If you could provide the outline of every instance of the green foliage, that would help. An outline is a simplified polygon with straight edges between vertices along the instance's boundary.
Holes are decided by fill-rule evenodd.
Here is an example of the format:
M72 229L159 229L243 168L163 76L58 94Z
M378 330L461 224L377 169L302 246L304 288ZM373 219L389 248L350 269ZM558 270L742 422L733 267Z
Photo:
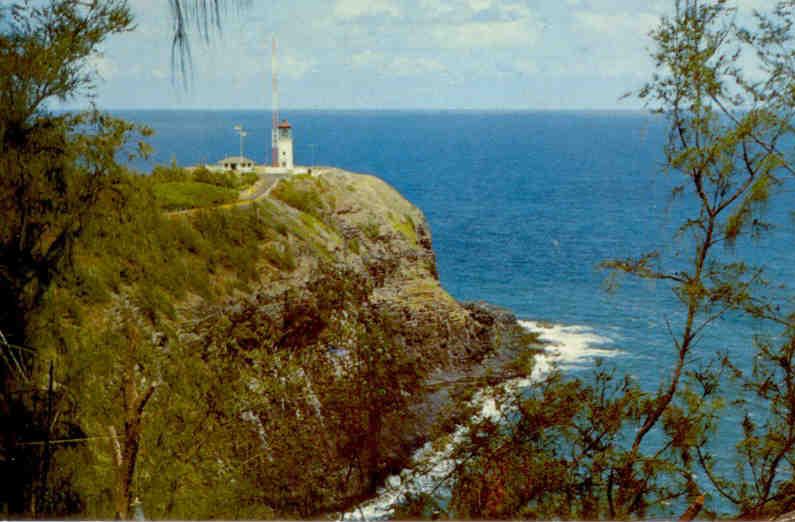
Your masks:
M231 189L241 189L254 184L260 178L254 173L237 173L229 171L211 171L207 167L203 166L188 169L177 166L174 161L168 166L158 165L153 168L150 178L155 184L174 182L196 182Z
M308 517L350 502L351 497L370 489L409 451L404 440L410 429L408 401L426 371L386 319L367 300L370 280L322 263L302 287L285 289L282 294L262 283L265 263L289 270L296 267L298 253L320 248L311 241L337 234L324 220L333 204L325 181L305 176L289 180L281 196L304 213L299 218L266 200L237 207L167 215L160 208L191 208L233 201L236 191L259 178L160 166L148 177L130 174L114 162L119 153L147 153L146 144L130 145L132 134L149 132L99 113L51 115L41 107L53 98L69 99L92 84L82 67L107 34L127 30L131 21L123 1L51 0L0 7L12 19L2 27L0 117L0 248L0 331L18 324L15 341L25 340L18 382L11 379L9 365L3 366L3 417L0 500L10 513L28 516L128 518L131 498L142 498L147 516L155 519ZM59 439L58 445L8 448L9 441L38 441ZM49 362L54 364L54 391L45 395ZM7 363L15 348L3 338L1 349ZM346 353L338 358L328 352L332 342ZM53 412L43 409L51 399Z
M306 213L322 221L324 220L326 212L326 207L321 195L327 190L322 179L313 177L308 175L298 175L287 179L281 180L276 186L271 193L272 196L286 203L296 209Z
M739 29L726 1L676 1L674 16L664 18L652 33L657 70L651 82L638 92L651 109L670 120L670 138L665 150L668 170L683 179L673 195L685 198L687 214L674 241L679 241L677 259L666 259L659 251L604 263L605 268L668 285L682 304L681 323L667 325L672 341L673 362L654 393L642 392L631 382L614 383L612 375L599 366L590 381L553 375L503 405L511 422L482 421L470 429L470 440L459 449L449 515L458 518L623 519L673 515L670 506L683 506L712 491L734 506L735 511L716 513L708 495L706 509L708 516L770 518L792 509L795 495L791 480L795 458L795 427L791 399L795 372L792 362L793 315L787 315L771 297L761 268L729 257L721 245L732 245L742 237L755 237L769 228L763 220L766 204L794 172L785 156L785 142L792 137L794 64L792 18L794 2L783 2L769 15L758 15L756 29ZM709 365L695 363L711 359L697 343L706 331L728 314L755 317L775 342L752 341L752 331L744 340L757 349L753 371L740 368L724 353ZM731 458L723 447L720 455L713 454L723 408L729 403L746 410L742 439L735 450L736 473L728 473L717 461ZM756 56L756 72L744 71L735 64L747 56ZM750 77L764 70L764 81ZM649 434L662 441L651 445ZM731 386L727 374L737 381Z
M456 450L456 457L461 463L456 472L449 513L452 517L489 519L508 518L546 519L558 517L569 519L591 520L600 518L623 519L629 514L615 509L623 496L635 499L634 513L641 518L651 508L681 493L677 491L680 482L664 458L646 458L642 464L650 475L666 474L670 480L668 486L662 487L654 482L638 481L622 472L628 460L633 458L628 448L622 448L623 428L626 423L639 422L647 400L635 383L627 379L615 380L614 373L597 364L590 385L576 379L565 379L555 371L521 395L509 395L500 401L502 410L510 412L517 421L504 424L487 419L471 427L469 440Z
M148 146L133 141L135 136L149 131L93 110L81 113L53 114L47 109L54 102L92 93L93 81L89 61L109 36L132 29L131 15L125 1L101 1L51 0L46 2L5 2L0 9L2 20L0 27L0 332L15 345L27 346L19 365L27 370L19 374L5 364L0 365L0 407L9 414L0 431L0 504L6 506L7 513L34 516L53 512L55 496L46 489L49 453L33 448L26 449L8 441L39 440L46 434L47 414L33 407L39 397L16 392L38 386L26 380L35 378L36 353L30 331L32 316L52 291L52 282L72 264L75 244L98 217L99 208L116 199L114 185L124 169L115 162L118 155L146 155ZM95 275L86 271L78 275L84 293L102 300ZM72 498L68 487L59 496L65 501Z
M376 241L380 236L381 232L379 223L374 221L370 221L362 225L362 230L367 238L372 241Z
M272 204L255 204L242 208L204 210L188 216L169 217L157 210L148 178L124 174L113 192L125 195L126 206L118 212L106 207L75 243L75 269L59 276L56 287L35 314L30 330L38 345L57 347L56 365L68 394L58 397L56 405L66 412L74 412L55 425L57 430L68 430L71 422L78 423L82 434L104 440L111 424L119 434L130 427L119 401L127 379L140 383L139 397L147 391L146 383L158 383L147 407L158 414L142 415L136 443L141 449L129 491L145 500L149 516L206 518L215 515L233 518L241 513L258 518L275 514L267 504L256 510L254 504L240 500L254 494L249 488L228 483L229 476L238 477L239 484L250 484L250 466L231 473L217 463L219 454L240 463L251 457L231 452L224 444L228 439L249 445L248 434L237 435L244 403L235 402L251 395L247 387L258 370L251 368L247 374L240 374L240 365L252 363L215 350L219 346L241 346L248 342L261 351L257 358L263 365L275 339L260 337L237 318L230 338L225 315L211 315L221 322L199 325L186 343L173 334L181 303L199 295L210 301L234 292L244 282L257 280L263 244L284 238L275 228L278 217ZM81 514L104 518L115 512L113 447L105 443L86 443L60 449L53 455L59 471L49 481L66 480L85 505ZM286 268L296 263L292 248L280 252L279 263ZM313 331L300 326L293 340L285 339L289 346L303 346L302 336ZM218 491L200 503L194 502L195 491ZM204 440L202 447L193 446L197 438ZM202 343L219 335L209 346ZM293 312L297 321L303 309Z
M418 245L418 239L415 225L410 216L405 216L402 220L395 219L390 222L400 234L413 245Z
M176 371L174 376L185 380L182 391L173 390L158 411L165 415L157 430L167 429L173 436L158 439L151 462L145 468L146 483L140 490L148 505L162 506L151 517L221 516L228 518L248 516L311 517L349 502L348 497L371 487L398 456L382 453L384 447L399 448L411 414L406 408L424 373L415 357L408 353L392 333L393 326L367 305L368 283L357 274L322 264L304 287L287 289L271 301L278 306L279 314L262 314L259 301L248 300L220 315L209 315L195 327L205 334L186 344L180 364L194 364L197 369ZM196 503L191 483L212 480L198 486L209 491L216 504ZM197 370L204 374L199 383L192 382ZM180 408L180 418L169 417L174 408ZM175 479L172 468L186 471ZM187 424L186 429L165 428ZM218 466L219 458L229 465Z
M159 205L165 210L181 210L214 206L232 202L237 200L239 191L254 184L259 178L256 174L252 173L239 174L231 172L219 172L211 171L203 166L192 169L179 168L175 162L168 166L156 165L149 178Z
M158 209L206 207L230 200L257 177L158 166L148 179L128 174L114 162L119 152L146 153L146 145L130 146L132 134L149 132L99 113L52 115L43 108L48 100L70 98L92 86L84 65L107 35L130 29L130 15L123 2L56 0L0 8L11 15L0 32L0 328L28 346L17 351L3 338L4 440L74 439L52 451L18 447L0 454L1 499L12 513L30 515L126 516L132 495L141 496L151 519L310 517L342 506L374 487L411 450L405 440L418 413L411 406L432 366L406 347L406 326L370 301L372 280L319 261L299 288L248 290L249 298L227 307L227 298L245 286L260 284L259 259L285 271L296 268L297 248L317 250L313 237L334 232L323 226L334 203L323 180L303 175L279 182L272 195L303 213L298 219L281 215L268 203L167 217ZM687 0L653 32L657 74L639 95L671 121L671 140L666 150L667 167L684 178L680 191L696 202L680 230L690 255L672 271L658 252L606 263L609 268L668 284L683 304L683 323L671 327L676 360L656 393L645 393L598 364L591 379L565 379L555 371L522 395L496 397L511 423L480 419L456 452L448 516L487 518L634 518L666 513L667 502L692 498L711 487L737 507L733 516L770 518L794 505L793 320L764 298L762 271L736 260L724 260L716 246L766 231L762 212L791 170L780 145L791 130L795 71L791 50L792 2L782 3L753 30L737 29L725 3ZM697 368L699 336L727 313L745 313L785 331L757 339L754 369L739 368L726 356L712 365ZM727 398L723 384L732 378L746 393L733 404L746 410L735 475L719 469L709 447ZM433 517L443 504L428 496L411 499L397 513ZM32 406L43 403L47 362L55 361L54 417ZM765 82L752 81L735 65L745 51L755 51ZM402 235L417 242L413 221L392 223ZM368 222L361 229L371 241L380 237L380 225ZM649 448L648 433L662 436L662 448ZM30 400L9 400L24 389L33 390ZM515 365L527 374L533 363L525 357ZM12 374L10 354L25 353ZM115 442L122 446L124 458L116 458Z
M176 163L176 161L172 161L170 165L166 166L162 165L156 165L153 169L150 178L154 183L183 182L190 181L194 181L193 177L188 170L180 167Z
M762 218L767 202L783 179L782 175L793 172L781 151L782 141L791 134L793 109L789 95L779 89L793 81L781 73L792 69L792 59L771 46L792 46L792 38L784 14L793 6L782 4L772 19L759 14L757 30L739 29L732 20L733 10L723 2L677 1L675 17L663 19L655 32L657 76L639 93L653 109L669 118L671 132L666 154L669 169L685 179L677 191L681 194L687 190L694 203L679 232L692 253L684 270L665 271L659 253L646 254L636 259L613 261L605 266L641 277L667 282L682 303L685 314L683 324L673 327L675 362L672 375L664 380L632 442L633 454L640 459L643 439L654 430L663 430L673 451L668 457L670 465L690 470L696 462L706 474L705 480L687 485L692 494L715 488L740 511L731 516L767 516L775 480L759 480L765 473L755 468L753 483L750 487L744 475L732 481L717 477L704 450L715 433L716 419L728 392L717 387L724 365L688 370L697 351L701 333L728 313L765 317L773 321L767 326L790 322L773 312L761 270L740 261L724 261L720 244L734 245L742 235L757 236L769 228ZM767 78L764 82L750 81L750 73L735 66L740 56L754 55ZM733 494L725 494L729 482L739 485ZM745 461L742 450L737 457ZM636 471L638 478L647 475ZM754 468L754 462L743 465Z
M168 182L155 184L153 189L158 207L168 211L210 207L237 201L238 194L236 190L221 187L201 182L186 181L184 182Z
M357 255L359 255L361 251L361 246L357 238L353 238L347 242L347 246L350 251Z
M272 243L265 247L263 254L266 260L279 269L290 271L296 269L296 261L295 256L288 242L285 244Z

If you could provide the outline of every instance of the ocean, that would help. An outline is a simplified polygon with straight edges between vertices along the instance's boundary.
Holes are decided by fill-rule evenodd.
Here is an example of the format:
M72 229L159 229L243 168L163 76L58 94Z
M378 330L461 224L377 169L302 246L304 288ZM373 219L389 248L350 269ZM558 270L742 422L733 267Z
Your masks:
M660 117L641 112L283 111L293 126L296 164L333 166L382 177L424 212L430 224L442 285L458 300L483 300L508 308L522 319L560 325L569 337L581 333L579 355L561 363L572 373L586 372L594 355L607 356L620 372L630 373L645 388L655 390L670 366L674 353L667 325L677 332L683 322L683 308L666 284L621 277L614 289L600 262L659 250L667 267L676 267L690 250L687 239L674 239L677 228L692 208L692 198L672 199L672 189L685 180L663 169L666 122ZM270 113L263 111L118 111L117 115L153 127L153 158L132 165L146 172L155 163L198 164L239 154L239 139L233 127L241 124L248 133L244 143L245 155L263 163L270 147ZM767 219L777 226L759 240L744 240L720 253L727 258L746 259L765 266L769 279L783 283L795 281L794 242L791 195L784 194L768 208ZM699 365L717 351L729 351L747 368L752 363L752 335L765 329L760 322L730 316L704 331L692 361ZM786 307L789 290L776 288L774 298ZM724 416L728 426L738 426L741 418L730 410ZM733 447L737 431L725 435L718 443ZM720 468L732 469L735 462L725 459Z

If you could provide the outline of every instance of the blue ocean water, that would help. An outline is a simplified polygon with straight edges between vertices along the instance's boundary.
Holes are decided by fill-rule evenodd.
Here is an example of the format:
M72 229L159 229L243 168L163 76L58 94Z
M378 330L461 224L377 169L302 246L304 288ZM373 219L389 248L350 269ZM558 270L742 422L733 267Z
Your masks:
M522 318L586 326L611 340L610 347L623 353L613 362L648 388L656 388L674 355L667 324L676 332L683 321L682 308L666 284L624 278L613 293L606 290L607 273L599 269L599 262L656 250L669 257L688 248L687 241L673 242L671 238L688 211L688 198L672 200L671 189L684 181L662 170L666 125L662 118L638 112L285 111L284 115L294 126L296 164L329 165L379 175L425 212L431 227L441 281L453 296L462 300L484 300L509 308ZM154 162L167 163L173 159L182 165L210 162L238 152L239 142L233 126L241 123L248 132L244 153L261 163L269 149L270 114L264 111L136 111L118 113L124 117L153 127L154 157L134 166L147 171ZM795 280L791 195L769 208L768 219L778 226L760 241L745 241L722 254L746 258L765 266L771 279L785 283ZM762 326L752 321L729 317L704 332L693 362L705 361L717 350L728 350L750 365L752 334ZM740 419L729 412L725 418L736 425Z
M605 291L606 273L598 268L599 262L655 250L670 254L676 250L670 239L686 213L687 200L673 202L670 190L683 180L662 170L666 124L661 118L640 112L526 112L296 111L283 113L294 125L296 163L326 165L379 175L420 208L430 221L442 284L459 300L486 300L509 308L523 318L587 325L615 339L622 349L636 358L656 359L669 349L666 319L675 326L680 307L665 285L624 279L615 293ZM263 111L119 111L119 115L154 128L152 159L133 165L142 170L175 160L182 165L210 162L239 152L239 139L232 126L242 124L247 131L244 153L261 163L269 149L270 113ZM738 245L736 255L753 257L764 263L773 277L784 282L794 280L793 233L788 204L771 208L768 217L779 226L759 242ZM724 323L714 334L721 344L733 343L733 323Z

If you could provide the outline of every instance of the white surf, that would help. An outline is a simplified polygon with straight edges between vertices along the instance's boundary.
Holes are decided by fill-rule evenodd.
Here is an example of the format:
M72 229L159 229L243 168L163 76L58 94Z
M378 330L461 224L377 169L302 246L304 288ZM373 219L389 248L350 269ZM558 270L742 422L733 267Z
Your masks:
M550 324L533 321L519 321L520 325L531 332L538 333L540 340L545 342L546 353L536 357L533 373L529 378L512 379L494 387L485 388L476 393L469 403L479 411L472 420L476 423L487 418L497 422L504 414L495 398L499 393L516 391L527 387L547 373L556 365L563 369L583 368L596 357L605 358L620 355L620 351L605 347L612 339L598 334L587 326ZM384 520L393 517L395 506L410 496L422 493L430 493L449 486L449 482L456 463L452 456L455 449L468 435L468 427L460 424L450 436L441 441L429 442L415 452L411 459L412 464L397 475L390 476L374 498L364 502L342 516L342 520Z

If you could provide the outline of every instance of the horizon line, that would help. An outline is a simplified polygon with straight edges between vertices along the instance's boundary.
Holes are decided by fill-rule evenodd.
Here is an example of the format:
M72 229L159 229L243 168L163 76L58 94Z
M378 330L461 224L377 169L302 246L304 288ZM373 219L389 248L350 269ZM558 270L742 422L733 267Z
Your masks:
M285 111L329 111L362 112L369 111L398 112L647 112L651 113L651 109L640 107L614 107L546 108L520 107L489 108L463 107L409 107L405 108L379 107L290 107L286 108L280 108L280 112ZM271 112L271 108L255 107L158 107L111 107L97 107L102 111L203 111L214 112L247 111ZM52 109L67 111L87 109L89 107L60 107Z

